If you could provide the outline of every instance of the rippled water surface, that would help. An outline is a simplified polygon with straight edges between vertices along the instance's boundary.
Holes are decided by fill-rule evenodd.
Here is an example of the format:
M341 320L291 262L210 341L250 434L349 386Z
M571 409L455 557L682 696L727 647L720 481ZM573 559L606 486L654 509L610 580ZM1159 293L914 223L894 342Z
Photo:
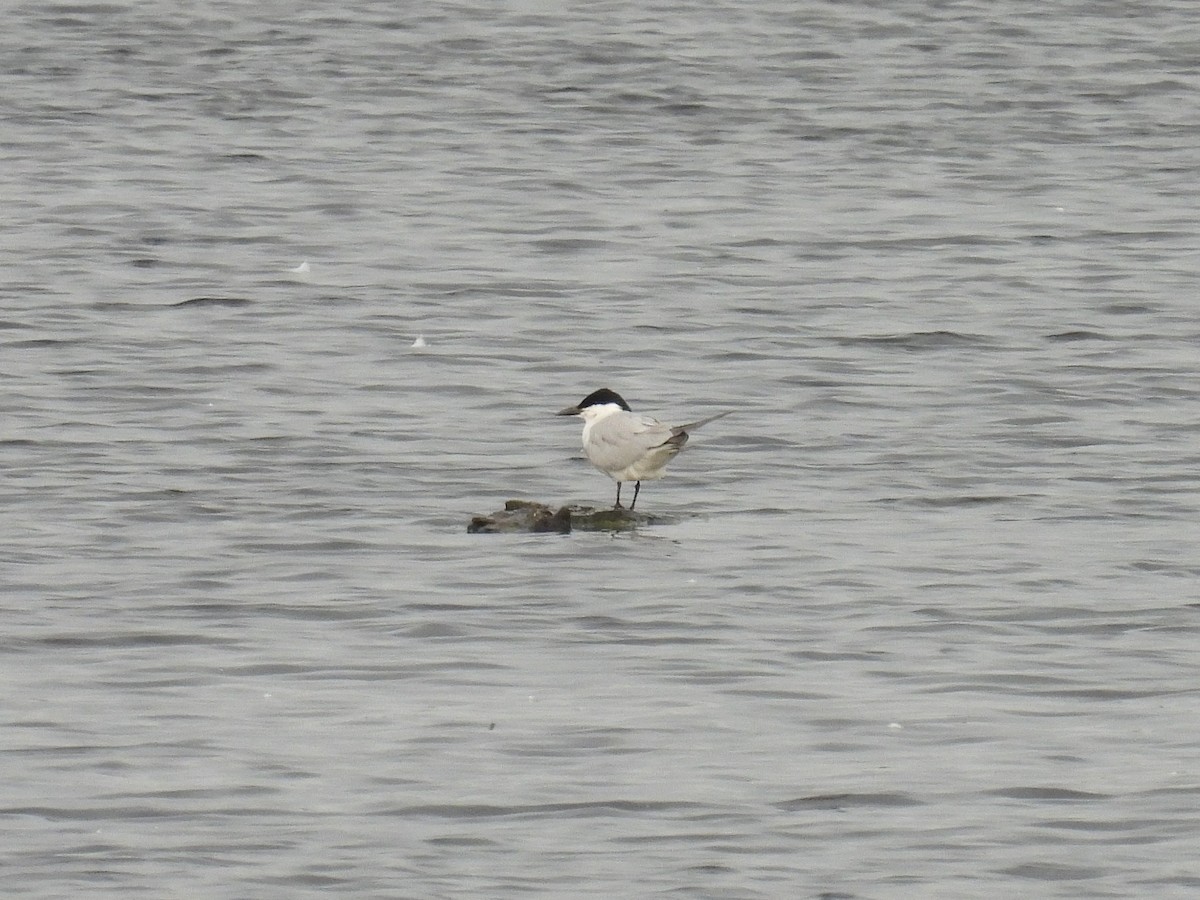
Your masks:
M0 190L1 570L0 834L6 892L25 897L628 897L793 898L1195 897L1198 890L1200 562L1198 257L1200 65L1192 3L714 3L148 3L12 4L0 30ZM580 457L578 422L551 414L604 385L661 419L684 422L727 409L638 501L664 521L629 534L467 535L466 522L513 499L606 504L614 486Z

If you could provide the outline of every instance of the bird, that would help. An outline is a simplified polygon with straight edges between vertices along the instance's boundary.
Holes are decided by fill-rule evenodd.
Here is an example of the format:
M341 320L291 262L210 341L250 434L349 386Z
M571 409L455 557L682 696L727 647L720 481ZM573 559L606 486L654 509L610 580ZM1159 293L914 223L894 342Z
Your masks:
M612 477L617 483L617 496L614 508L621 508L621 491L623 482L635 481L634 496L628 510L634 511L642 480L656 480L664 476L667 463L680 452L688 440L690 431L729 414L725 412L685 425L666 425L651 417L634 413L620 395L606 387L592 392L577 405L560 410L556 416L577 416L583 419L582 445L587 457L596 468Z

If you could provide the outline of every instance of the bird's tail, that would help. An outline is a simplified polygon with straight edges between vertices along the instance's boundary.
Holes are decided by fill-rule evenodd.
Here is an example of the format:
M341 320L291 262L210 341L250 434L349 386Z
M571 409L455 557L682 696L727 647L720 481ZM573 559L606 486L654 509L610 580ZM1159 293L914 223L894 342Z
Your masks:
M726 411L713 416L702 419L695 422L672 427L673 434L685 433L698 428L704 425L731 414L732 411Z

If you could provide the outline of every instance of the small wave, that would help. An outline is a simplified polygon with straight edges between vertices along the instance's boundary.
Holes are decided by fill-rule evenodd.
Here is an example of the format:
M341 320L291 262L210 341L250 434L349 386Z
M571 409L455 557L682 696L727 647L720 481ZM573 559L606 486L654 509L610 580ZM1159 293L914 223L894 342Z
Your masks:
M912 351L922 351L981 346L987 346L990 342L981 336L941 330L936 331L889 335L871 335L837 338L836 343L845 346L873 346L892 347Z
M250 305L252 301L248 298L232 297L204 297L191 298L168 305L174 308L191 307L224 307L235 308Z
M578 817L622 815L641 815L654 812L668 812L700 809L698 805L683 801L598 800L593 802L568 802L520 805L464 804L432 804L397 807L380 810L377 815L408 817L422 817L456 819L485 819L507 817L554 817L561 816Z
M872 808L879 807L886 808L907 807L923 805L921 801L907 794L898 792L880 792L878 793L852 793L809 796L781 802L775 805L784 811L795 811L807 809L820 809L839 810L847 808Z
M987 792L994 796L1010 799L1047 801L1094 801L1111 799L1111 795L1098 793L1086 792L1066 788L1033 786L1019 786L1021 787L1002 788Z
M1071 330L1047 335L1045 339L1054 342L1071 342L1096 340L1105 341L1114 339L1099 332L1084 330Z

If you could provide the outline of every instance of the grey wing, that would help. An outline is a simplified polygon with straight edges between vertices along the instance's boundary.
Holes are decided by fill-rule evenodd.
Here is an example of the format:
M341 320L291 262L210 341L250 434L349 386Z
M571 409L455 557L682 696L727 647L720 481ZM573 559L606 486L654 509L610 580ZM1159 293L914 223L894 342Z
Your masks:
M640 461L652 450L670 441L678 441L671 428L650 417L633 414L611 416L597 423L592 430L587 455L594 465L607 471L619 471Z

